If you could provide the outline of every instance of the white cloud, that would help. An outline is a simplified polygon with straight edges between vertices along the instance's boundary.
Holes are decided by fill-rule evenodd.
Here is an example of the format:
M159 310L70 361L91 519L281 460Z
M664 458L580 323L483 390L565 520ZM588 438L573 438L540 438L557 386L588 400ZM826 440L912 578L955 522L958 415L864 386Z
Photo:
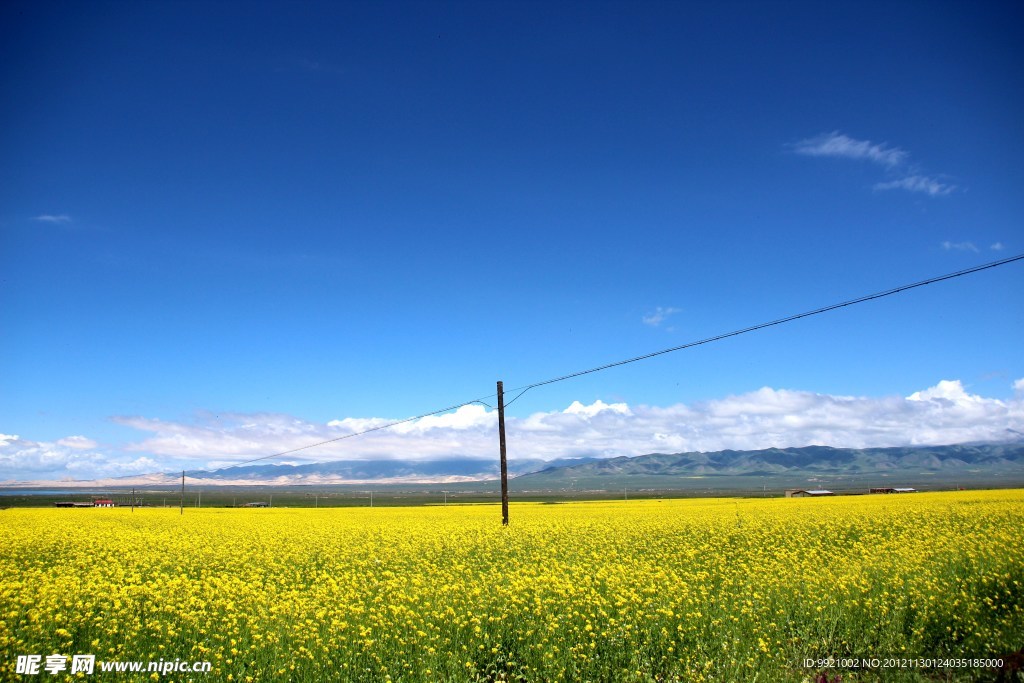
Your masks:
M89 479L99 477L112 477L156 471L160 470L159 463L147 456L140 457L121 453L112 454L96 450L97 445L94 441L83 436L73 436L60 439L55 442L38 442L0 434L0 472L5 480L40 480Z
M681 312L681 309L670 307L662 307L658 306L652 313L642 317L642 323L655 327L660 326L666 319L675 314Z
M875 190L880 190L901 189L913 192L919 192L924 193L930 196L942 196L947 195L956 190L956 185L945 184L933 178L919 175L913 175L891 181L877 183L873 186Z
M462 406L455 411L450 413L429 416L394 427L399 433L410 434L425 434L430 431L449 429L458 431L486 429L497 428L497 414L493 411L488 411L483 405L471 404Z
M967 394L960 380L942 380L935 386L922 391L915 392L908 396L906 400L913 401L945 400L957 403L974 403L984 400L979 396L974 396Z
M857 140L835 131L834 132L820 135L802 140L793 145L794 152L802 155L818 157L834 157L869 161L889 167L894 167L903 163L909 155L903 150L865 140Z
M943 182L934 177L920 174L909 162L909 153L896 147L891 147L884 143L876 143L866 140L858 140L836 131L801 140L790 147L795 153L807 156L841 158L868 161L885 167L890 177L897 175L901 177L875 183L872 189L879 191L897 189L926 194L933 197L948 195L956 190L957 186Z
M74 479L89 479L126 476L137 474L159 472L161 468L159 463L151 458L143 456L130 460L111 460L100 454L95 454L91 457L75 459L68 464L67 471Z
M588 404L576 401L564 409L533 413L525 417L506 417L510 459L634 455L655 452L738 450L816 445L853 448L997 441L1024 430L1024 380L1014 381L1015 396L1004 400L971 394L959 380L945 380L907 396L851 397L769 387L713 400L660 407L598 401ZM0 434L0 470L6 479L79 479L198 468L211 469L336 438L395 421L391 418L344 418L321 424L282 414L202 414L187 423L137 417L120 417L116 421L146 433L147 437L114 451L100 450L86 437L68 437L55 443L36 442ZM302 462L353 459L469 457L497 457L497 419L495 410L474 404L443 414L300 451L268 462Z
M98 444L93 440L83 436L70 436L61 439L56 442L59 445L78 450L82 450L95 449Z
M990 247L991 250L996 251L1000 251L1004 249L1004 245L1000 242L994 242Z
M206 424L186 424L139 417L114 417L114 422L156 435L141 443L130 446L129 450L150 452L186 458L215 457L225 455L264 455L268 444L292 442L289 437L302 437L309 433L303 422L287 416L263 414L247 415L224 415L214 418L205 415Z
M361 432L388 424L391 421L380 418L345 418L340 420L333 420L328 422L327 426L341 430L348 433L354 433Z
M976 253L980 252L977 246L971 242L962 242L954 243L950 241L945 241L940 244L944 250L970 251Z
M55 224L64 224L69 223L72 221L71 217L66 214L43 214L33 218L34 221Z
M753 392L704 402L660 407L596 401L588 405L575 401L565 409L506 418L511 457L552 458L578 455L635 455L655 451L747 449L818 444L842 447L892 446L914 444L941 444L1002 439L1010 429L1024 432L1024 401L1021 396L1006 401L970 394L954 379L904 397L848 397L765 387ZM226 463L285 451L392 422L386 418L346 418L319 425L284 415L222 416L215 424L207 418L189 424L126 417L119 422L153 433L151 437L129 446L132 451L177 458L200 456ZM457 456L489 457L495 453L496 411L470 404L448 414L425 418L289 455L296 461L395 457L418 459Z
M592 417L597 415L602 412L607 411L624 415L631 415L628 405L624 403L605 404L602 400L597 400L589 406L584 405L578 401L574 401L570 406L563 411L564 414L577 415L588 417Z

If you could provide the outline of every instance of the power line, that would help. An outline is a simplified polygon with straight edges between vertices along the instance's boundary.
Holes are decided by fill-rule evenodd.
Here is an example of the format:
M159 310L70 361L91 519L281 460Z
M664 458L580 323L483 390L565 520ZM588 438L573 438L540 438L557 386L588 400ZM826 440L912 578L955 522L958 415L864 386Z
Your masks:
M482 398L490 398L496 394L486 396L411 417L391 422L364 430L292 449L255 458L230 465L228 469L244 466L252 463L283 456L300 451L360 436L365 434L390 428L395 426L460 408L475 403L483 403ZM212 470L185 470L190 473L207 473Z
M512 400L505 403L504 406L506 409L513 403L520 398L530 389L537 385L531 385L521 389L519 394L516 395ZM512 391L516 391L519 389L509 390Z
M579 371L515 388L509 392L523 390L514 400L530 389L563 381L577 377L632 363L677 351L687 349L774 326L817 315L849 306L894 295L901 292L993 268L1024 259L1024 253L993 262L897 287L881 292L860 297L802 313L797 314L677 346Z
M703 345L858 304L891 296L906 291L1024 260L1024 254L1007 258L867 295L797 314L792 315L699 340L630 358L609 363L511 389L507 393L520 392L512 400L505 404L506 408L531 389L556 383L670 353ZM368 429L296 448L259 457L230 465L230 469L265 460L271 459L393 427L476 403L491 407L482 399L489 399L497 395L491 394L485 396L403 419L376 426ZM204 473L212 470L191 470L192 473Z

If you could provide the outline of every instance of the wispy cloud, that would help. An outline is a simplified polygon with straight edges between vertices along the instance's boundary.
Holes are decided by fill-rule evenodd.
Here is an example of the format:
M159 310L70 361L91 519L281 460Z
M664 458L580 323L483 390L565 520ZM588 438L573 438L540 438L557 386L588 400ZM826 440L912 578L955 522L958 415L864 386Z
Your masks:
M78 450L87 450L97 448L98 444L93 440L83 436L70 436L58 440L56 443L61 446Z
M664 321L673 315L681 312L681 309L670 307L661 307L659 306L651 313L642 317L642 322L647 325L655 327L659 327Z
M957 242L947 241L940 242L942 249L949 251L965 251L975 253L980 253L981 249L974 243L969 241ZM1000 241L990 245L989 249L993 251L1001 251L1005 249L1004 245Z
M901 149L865 140L857 140L839 132L835 131L799 141L793 145L794 152L802 155L818 157L834 157L861 160L866 160L889 167L895 167L905 162L908 157L908 153Z
M910 154L904 150L887 144L852 138L837 131L802 140L790 146L794 153L806 156L839 158L871 162L885 167L887 176L891 179L874 183L873 190L880 191L898 189L935 197L947 195L957 190L957 186L920 172L916 165L910 163Z
M43 214L38 216L32 217L34 221L52 224L66 224L72 222L72 220L70 216L66 214Z
M974 243L968 241L955 243L950 241L945 241L940 244L944 250L951 251L968 251L976 253L980 251Z
M934 178L920 175L913 175L891 181L876 183L872 189L879 190L902 189L912 192L918 192L926 194L930 196L941 196L948 195L956 189L955 185L946 184L939 181Z

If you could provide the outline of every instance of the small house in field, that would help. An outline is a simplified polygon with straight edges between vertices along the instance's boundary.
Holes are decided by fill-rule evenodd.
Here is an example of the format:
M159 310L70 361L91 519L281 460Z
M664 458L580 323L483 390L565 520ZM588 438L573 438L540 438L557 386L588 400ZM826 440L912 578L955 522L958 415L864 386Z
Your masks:
M812 497L831 496L836 495L832 491L821 489L810 490L796 489L786 491L786 497Z
M113 499L101 498L93 500L93 507L114 507L115 505Z

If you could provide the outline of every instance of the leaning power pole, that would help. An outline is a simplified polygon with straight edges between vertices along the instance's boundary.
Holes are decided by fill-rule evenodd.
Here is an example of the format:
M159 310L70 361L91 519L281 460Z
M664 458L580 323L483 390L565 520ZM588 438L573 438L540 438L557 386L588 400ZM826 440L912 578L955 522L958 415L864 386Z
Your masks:
M501 486L502 498L502 522L503 526L507 526L509 521L508 506L507 456L506 447L504 412L503 387L502 381L497 381L497 388L498 414L499 436L500 460Z

